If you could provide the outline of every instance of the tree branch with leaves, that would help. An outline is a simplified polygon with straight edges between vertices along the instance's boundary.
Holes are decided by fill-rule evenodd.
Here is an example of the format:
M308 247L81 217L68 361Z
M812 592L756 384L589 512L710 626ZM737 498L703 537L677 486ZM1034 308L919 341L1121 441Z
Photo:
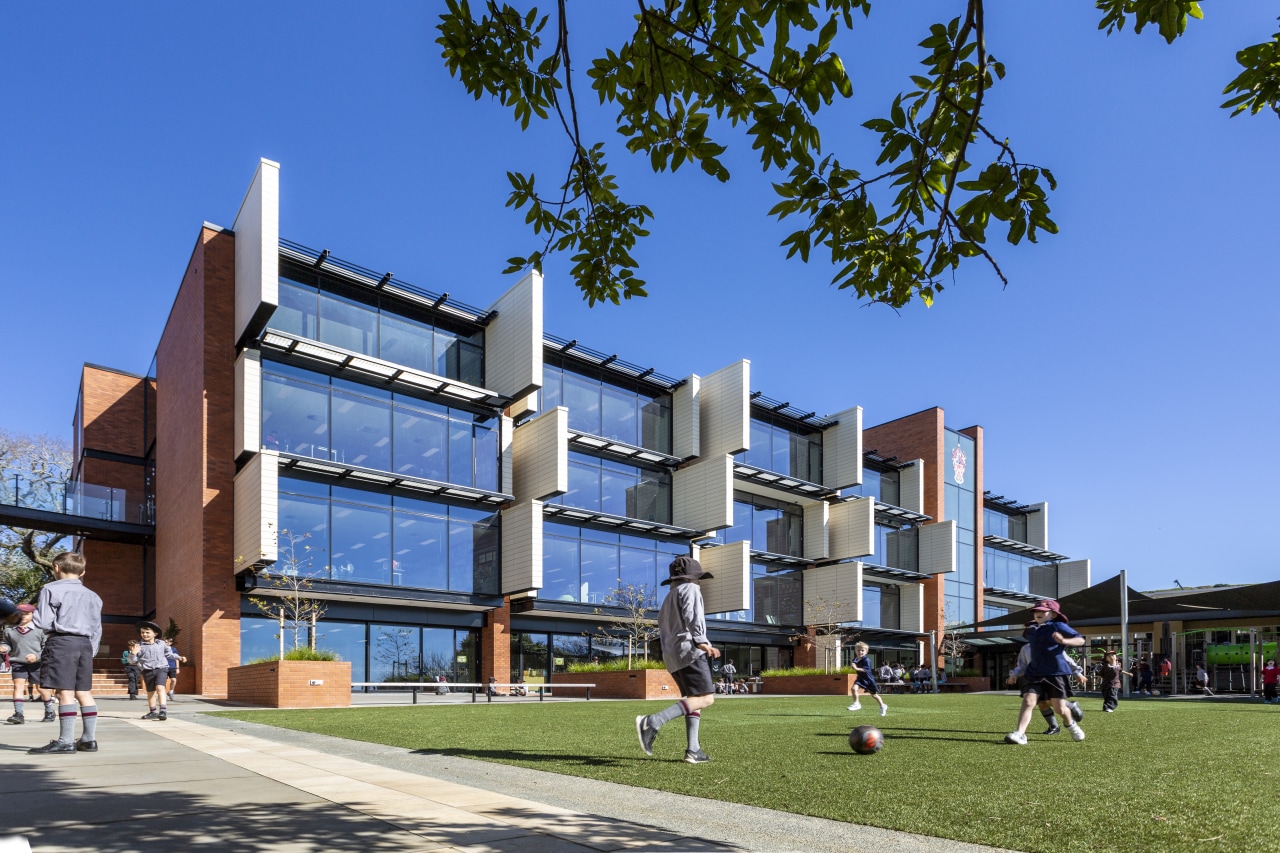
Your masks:
M629 152L646 156L659 174L692 162L722 183L732 177L722 157L736 132L746 137L780 199L768 215L800 225L781 242L789 257L824 255L835 268L832 283L866 301L900 308L916 300L931 304L966 260L979 259L1007 286L987 229L998 222L1004 241L1013 245L1059 230L1050 215L1049 193L1058 187L1050 169L1018 158L1007 134L988 125L982 114L991 88L1005 76L1005 67L988 52L984 0L964 0L953 20L933 24L921 43L923 67L887 112L862 124L880 137L880 153L874 164L858 164L822 149L819 115L851 99L854 86L834 46L872 11L870 0L636 0L633 30L619 46L596 49L585 76L601 107L611 111ZM532 174L507 171L511 189L506 205L522 211L539 244L527 254L510 258L506 272L540 269L551 253L569 252L572 278L590 304L647 296L633 253L653 213L648 207L623 201L601 143L583 139L569 45L569 2L557 0L551 15L486 0L478 15L467 0L447 0L436 40L447 69L474 97L498 100L526 130L534 118L557 121L569 145L564 179L547 193ZM1095 0L1102 30L1115 33L1131 23L1136 34L1152 24L1169 44L1204 14L1195 0ZM1280 37L1238 52L1244 71L1225 89L1232 115L1269 109L1280 115Z

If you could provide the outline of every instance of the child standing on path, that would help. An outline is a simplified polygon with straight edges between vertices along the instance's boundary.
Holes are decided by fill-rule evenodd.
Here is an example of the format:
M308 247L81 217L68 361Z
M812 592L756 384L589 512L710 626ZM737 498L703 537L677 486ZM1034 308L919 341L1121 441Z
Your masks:
M665 723L683 715L686 723L687 747L684 760L692 764L705 763L711 759L701 750L699 739L700 712L713 704L715 687L708 660L719 658L721 652L712 646L707 635L703 597L698 582L713 576L703 571L699 561L687 556L679 556L669 566L670 577L661 584L673 586L660 608L658 621L664 662L681 692L682 700L657 713L635 717L635 724L641 748L646 755L652 755L653 744L660 729Z
M0 653L9 654L12 670L14 714L5 721L9 724L23 724L28 682L35 684L40 684L40 660L46 640L45 632L32 625L35 607L29 604L23 604L16 607L20 619L19 624L5 627L0 645ZM40 687L40 695L44 702L44 722L56 722L52 694L47 690Z
M46 633L46 641L40 661L40 683L43 688L56 691L59 704L59 737L45 746L28 750L32 754L54 754L97 751L96 734L97 705L92 695L92 663L100 645L102 600L84 585L82 580L86 566L84 558L78 553L67 552L54 557L53 568L56 579L43 587L38 596L33 624ZM83 730L79 741L73 740L76 712L74 701L79 704Z
M1085 645L1085 639L1068 625L1055 600L1042 600L1032 608L1036 627L1028 630L1026 637L1030 648L1030 662L1025 673L1022 691L1022 704L1016 730L1005 736L1005 743L1027 745L1026 729L1030 722L1034 708L1041 700L1048 700L1075 741L1085 740L1085 734L1073 717L1067 703L1071 695L1070 680L1072 669L1065 656L1065 648Z
M137 700L139 687L142 680L142 672L139 662L139 644L137 640L130 640L121 658L128 678L129 699Z
M1275 659L1268 659L1262 671L1263 686L1264 694L1264 703L1271 704L1280 704L1280 699L1277 695L1277 683L1280 678L1280 667L1277 667Z
M853 666L857 673L853 688L854 702L848 706L847 710L856 711L861 710L860 693L868 693L876 700L880 707L880 717L887 716L888 706L880 697L878 687L874 677L872 665L868 657L869 647L865 642L859 642L854 645L854 658Z
M167 655L168 646L163 640L159 639L160 629L154 622L143 621L136 624L141 639L138 655L148 697L149 712L141 718L147 720L167 720L167 696L166 687L169 669Z

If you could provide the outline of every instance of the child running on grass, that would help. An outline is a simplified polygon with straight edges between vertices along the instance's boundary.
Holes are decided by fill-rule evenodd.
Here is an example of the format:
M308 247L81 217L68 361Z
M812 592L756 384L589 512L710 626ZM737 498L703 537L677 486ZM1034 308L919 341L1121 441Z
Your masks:
M1115 651L1106 651L1103 661L1098 670L1103 701L1103 711L1109 713L1114 712L1118 706L1119 693L1122 686L1122 677L1132 677L1132 673L1122 670Z
M1008 683L1013 684L1025 674L1031 659L1031 646L1029 642L1020 649L1015 665L1009 674ZM1046 720L1047 728L1043 735L1055 735L1061 732L1052 707L1045 698L1037 703L1037 708ZM1068 707L1076 724L1082 720L1084 713L1078 702L1071 698L1074 694L1070 686L1070 679L1068 679ZM1083 686L1087 681L1083 668L1067 655L1065 659L1072 670L1072 676ZM1037 627L1034 621L1026 625L1025 637Z
M880 706L880 717L886 716L888 709L887 704L881 699L876 681L873 672L872 665L868 657L869 647L865 642L857 642L854 646L854 657L853 666L857 674L853 688L854 702L848 706L848 711L857 711L861 709L860 694L866 693L872 696Z
M1032 608L1036 627L1029 630L1026 636L1030 647L1030 662L1025 673L1022 691L1022 702L1016 730L1005 736L1005 743L1027 745L1026 731L1036 704L1047 699L1075 741L1085 740L1085 734L1073 717L1067 704L1071 695L1070 681L1072 669L1066 658L1065 648L1083 646L1085 639L1068 625L1055 600L1042 600Z
M700 712L713 704L715 688L708 658L717 659L721 652L712 646L707 635L703 597L698 582L713 576L703 570L699 562L688 556L679 556L669 566L670 577L661 584L673 586L660 607L658 622L664 663L681 692L682 699L658 713L634 718L641 748L646 755L652 755L654 742L661 726L682 715L686 723L687 747L684 760L692 765L710 761L699 745Z

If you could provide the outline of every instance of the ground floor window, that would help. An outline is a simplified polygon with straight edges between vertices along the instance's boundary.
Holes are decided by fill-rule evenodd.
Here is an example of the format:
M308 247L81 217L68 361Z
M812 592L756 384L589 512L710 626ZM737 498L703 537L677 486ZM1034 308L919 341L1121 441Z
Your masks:
M442 674L451 682L477 682L479 675L479 632L471 629L323 620L316 627L316 647L338 653L340 659L352 663L352 682L408 682L433 680ZM240 618L242 663L278 656L280 651L280 627L277 621L263 617L246 615ZM299 629L297 645L310 645L309 628ZM285 627L285 651L295 646L293 631Z
M772 646L728 643L722 644L714 643L721 651L721 658L712 663L713 674L718 678L722 677L724 664L731 662L735 670L734 679L747 678L759 675L762 671L772 669L790 669L794 664L794 649L790 646Z

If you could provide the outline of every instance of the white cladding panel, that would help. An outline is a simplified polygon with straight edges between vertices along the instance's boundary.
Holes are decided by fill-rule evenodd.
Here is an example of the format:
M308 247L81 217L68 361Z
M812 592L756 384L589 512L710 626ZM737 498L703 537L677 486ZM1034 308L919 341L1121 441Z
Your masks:
M561 406L550 410L514 429L512 444L513 470L512 493L518 501L541 500L565 493L568 489L568 408Z
M673 474L673 525L700 531L710 531L731 526L733 522L733 492L732 457L724 455L707 458L677 470Z
M235 235L235 281L234 328L236 342L242 342L246 334L255 335L263 328L278 303L279 255L279 164L264 158L260 162L236 218L233 228Z
M956 568L956 522L951 520L922 525L919 529L919 572L926 574L937 574L954 572Z
M815 501L802 504L804 558L811 560L822 560L828 557L828 540L829 504L824 501Z
M822 485L838 489L862 484L863 441L862 436L862 407L853 407L831 416L839 422L823 430L822 471Z
M923 460L918 459L912 461L909 466L899 470L900 483L899 485L901 508L925 515L924 504L924 465Z
M511 504L501 512L501 538L502 558L501 581L503 594L513 594L542 588L543 579L543 502L535 500L526 500Z
M916 583L908 583L899 587L900 597L900 609L901 629L905 631L924 632L924 590L923 585Z
M485 383L488 388L507 398L525 397L543 385L543 280L540 273L532 270L490 307L498 313L485 329Z
M701 421L701 377L695 374L690 376L672 393L672 416L673 438L672 455L682 459L688 459L700 455Z
M234 374L235 406L233 454L237 460L261 450L261 356L258 350L244 350L236 360Z
M804 621L806 625L827 625L848 621L860 621L862 617L862 564L857 561L816 567L804 571Z
M513 469L513 440L514 424L512 418L505 416L500 417L499 434L500 464L500 490L505 494L514 494Z
M701 382L700 456L733 455L749 449L749 385L750 361L742 360L703 378Z
M263 451L252 456L236 476L233 483L233 543L236 556L233 572L237 573L275 563L279 557L279 538L287 534L278 530L278 452Z
M871 555L874 551L874 515L875 499L867 497L844 501L831 505L828 527L829 559L839 559Z
M724 613L747 609L750 605L750 542L739 542L700 549L697 558L705 570L714 576L710 579L701 581L700 585L704 600L706 613Z
M1090 586L1091 572L1090 560L1083 559L1063 562L1058 564L1058 584L1057 595L1059 599L1065 596L1082 590Z
M1037 510L1027 514L1027 544L1043 550L1049 550L1048 541L1047 518L1047 502L1031 505L1032 510Z
M509 416L516 420L522 420L531 415L536 414L539 403L539 392L535 392L513 400L508 406L506 411Z

